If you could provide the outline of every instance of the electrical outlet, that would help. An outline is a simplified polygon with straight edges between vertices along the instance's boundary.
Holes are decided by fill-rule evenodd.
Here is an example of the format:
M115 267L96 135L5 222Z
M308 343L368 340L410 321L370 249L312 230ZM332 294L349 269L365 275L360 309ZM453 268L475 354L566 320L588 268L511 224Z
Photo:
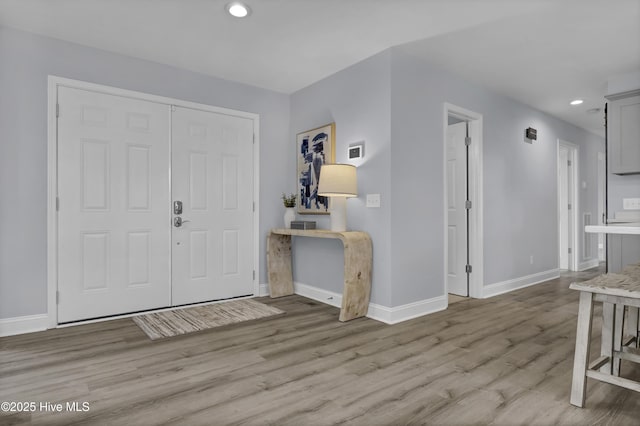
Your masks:
M379 208L380 206L380 194L367 194L366 199L366 207L371 208Z
M623 201L623 209L626 210L640 210L640 198L624 198Z

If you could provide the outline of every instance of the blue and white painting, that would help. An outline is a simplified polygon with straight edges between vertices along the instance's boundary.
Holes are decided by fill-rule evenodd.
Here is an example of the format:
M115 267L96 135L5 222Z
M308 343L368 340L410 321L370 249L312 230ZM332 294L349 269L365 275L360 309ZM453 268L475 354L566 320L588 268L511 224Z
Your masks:
M335 124L332 123L322 127L297 134L297 169L298 191L298 212L302 214L329 214L329 198L317 195L320 172L323 163L335 163Z

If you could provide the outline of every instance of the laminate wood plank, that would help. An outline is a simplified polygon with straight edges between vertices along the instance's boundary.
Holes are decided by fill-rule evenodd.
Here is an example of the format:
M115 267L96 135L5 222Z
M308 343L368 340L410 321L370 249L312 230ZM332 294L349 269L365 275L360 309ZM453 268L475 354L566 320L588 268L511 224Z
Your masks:
M571 281L589 279L589 274L580 273L489 299L458 302L447 310L391 326L364 317L345 323L338 322L339 309L295 295L276 299L258 299L286 311L285 315L151 342L129 318L0 339L0 399L36 399L42 401L90 401L90 412L0 414L0 424L87 425L211 424L230 425L310 425L497 424L636 424L640 403L637 393L604 383L590 382L586 409L569 405L579 292L568 290ZM621 377L638 378L640 369L632 362L622 364ZM594 338L599 339L599 321L594 320ZM593 347L589 355L597 358L600 348Z

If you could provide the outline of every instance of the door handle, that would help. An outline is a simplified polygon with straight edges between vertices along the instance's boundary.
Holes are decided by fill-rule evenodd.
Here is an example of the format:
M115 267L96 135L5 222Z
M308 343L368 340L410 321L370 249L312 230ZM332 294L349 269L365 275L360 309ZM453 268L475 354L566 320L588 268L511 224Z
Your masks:
M188 220L183 220L181 217L177 216L179 217L174 217L174 227L181 227L184 223L188 223L192 221Z

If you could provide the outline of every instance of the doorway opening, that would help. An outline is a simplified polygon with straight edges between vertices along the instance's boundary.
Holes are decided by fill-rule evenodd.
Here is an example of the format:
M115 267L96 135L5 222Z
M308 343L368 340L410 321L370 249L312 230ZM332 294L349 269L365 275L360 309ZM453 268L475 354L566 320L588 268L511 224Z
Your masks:
M557 161L557 182L558 204L558 236L559 269L563 270L578 271L578 233L577 228L579 223L578 218L578 157L578 147L572 143L561 140L558 140Z
M462 297L482 298L483 274L482 212L482 115L445 102L444 109L444 231L444 270L445 284L444 293L450 296L450 303Z

